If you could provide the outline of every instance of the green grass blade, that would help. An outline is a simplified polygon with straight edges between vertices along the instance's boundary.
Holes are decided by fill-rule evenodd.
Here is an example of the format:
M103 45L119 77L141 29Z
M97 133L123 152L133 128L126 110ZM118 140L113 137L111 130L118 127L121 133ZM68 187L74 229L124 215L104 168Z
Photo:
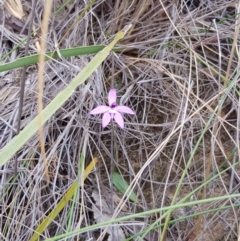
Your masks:
M121 193L125 194L125 193L127 190L129 186L129 185L123 178L119 173L115 172L113 174L113 183L116 187ZM134 202L137 203L138 203L138 200L136 194L132 191L130 191L128 195L129 195L129 199Z
M91 54L95 54L104 49L105 46L88 46L86 47L78 47L67 49L60 50L61 57L68 57L84 55ZM6 64L0 65L0 72L1 72L18 68L26 66L33 64L35 64L38 62L39 54L33 54L35 55L26 56ZM60 57L56 51L52 51L54 52L46 52L45 61L47 61L50 59L59 59ZM111 50L115 52L119 51L121 51L124 49L122 48L114 48Z
M52 100L28 125L3 148L0 152L0 166L4 165L32 136L36 133L39 128L39 115L41 114L42 121L42 125L65 103L72 94L76 87L78 86L86 80L100 65L107 57L111 50L118 41L123 38L126 32L127 31L123 30L118 33L112 42L96 55L86 67L73 79L71 83Z
M239 165L239 162L233 165L226 168L219 172L219 173L212 175L212 177L209 177L209 179L205 181L200 185L181 199L180 201L176 203L176 205L181 204L187 201L188 200L200 190L206 185L220 177L223 174L230 170L235 166ZM158 219L142 232L143 237L142 235L141 237L142 239L144 238L146 234L152 230L152 227L156 226L159 222L167 216L168 212L167 212L163 214L162 214L160 218ZM229 157L219 166L219 169L222 169L225 164L226 166L227 161L229 161L237 151L237 148L235 148L231 153ZM164 224L165 226L165 223Z
M67 230L69 232L71 228L74 221L74 210L76 206L75 205L77 204L76 199L77 201L77 196L79 191L79 187L81 183L81 181L79 181L77 186L76 187L73 195L72 202L70 209L68 221ZM84 168L84 161L85 159L83 153L80 154L79 162L78 175L78 179L80 180L82 179L80 179L82 175L82 171ZM89 166L91 172L94 167L95 167L95 162L93 159L93 164L90 163ZM98 160L97 157L96 159Z
M154 213L158 213L164 211L168 211L172 209L182 208L184 207L193 206L204 203L208 203L235 198L240 198L240 194L238 193L239 194L224 195L222 196L205 199L188 202L176 205L154 209L146 211L123 216L115 219L113 219L103 222L84 227L76 230L59 235L52 238L45 239L45 241L54 241L69 237L75 235L79 235L80 233L84 233L93 230L106 227L111 224L116 223L122 222L128 220L130 220L141 217L145 217Z
M211 123L219 108L220 107L221 107L227 97L229 93L234 87L234 86L240 75L240 69L236 74L232 81L229 84L227 88L221 96L219 103L215 108L213 112L210 116L210 117L205 126L193 149L187 162L185 168L179 181L174 195L172 199L172 203L170 204L174 204L178 194L181 188L181 186L186 175L187 171L200 144ZM169 211L167 215L165 224L162 233L162 237L161 235L160 241L162 241L164 240L164 236L166 232L170 218L171 214L174 210L175 209L173 209Z
M232 208L232 205L225 205L223 206L218 208L208 209L204 211L203 211L188 215L175 219L169 221L169 224L174 224L180 222L188 220L186 219L190 219L200 216L198 215L202 215L209 214L215 212L227 210ZM133 240L136 238L140 239L140 235L144 234L147 231L145 230L144 230L140 232L124 240L124 241L128 241ZM157 225L150 227L152 228L148 229L148 232L159 229L161 227L165 224L164 223L160 224L159 225L157 221L156 224ZM235 208L240 207L240 204L238 203L233 205L234 207Z

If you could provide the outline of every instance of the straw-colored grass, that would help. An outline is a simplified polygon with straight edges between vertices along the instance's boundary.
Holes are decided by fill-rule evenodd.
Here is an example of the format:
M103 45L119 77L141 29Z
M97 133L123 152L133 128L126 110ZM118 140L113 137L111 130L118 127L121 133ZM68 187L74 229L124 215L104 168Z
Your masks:
M95 156L99 160L89 178L77 188L72 201L66 202L65 206L41 235L41 240L146 240L151 241L240 240L239 214L240 189L239 148L240 107L239 98L239 21L240 5L238 1L228 0L187 1L145 0L119 1L105 0L87 1L73 0L68 2L57 12L63 1L53 1L46 43L46 51L59 53L64 49L83 46L108 45L125 26L132 26L116 46L122 48L122 52L111 52L103 62L85 82L77 86L70 97L51 117L43 127L42 138L46 156L44 164L39 141L39 134L34 134L17 153L18 175L14 174L14 157L0 167L0 228L0 240L17 240L30 241L39 226L57 206L68 190L81 176L85 168ZM21 130L37 116L38 82L38 64L30 64L25 69L19 68L0 72L0 149L4 150L16 135L17 131L21 75L26 71L24 100L20 126ZM28 1L22 1L25 18L17 23L12 13L1 7L0 14L2 22L0 40L0 57L2 66L25 55L25 41L14 51L15 46L27 37L29 13L34 11L33 35L29 39L29 54L38 54L44 6L41 0L33 11ZM43 108L53 101L91 61L94 55L63 57L60 53L59 58L45 62L43 77ZM136 116L124 115L125 126L123 130L114 125L101 129L101 116L89 115L90 109L107 103L107 94L113 82L117 91L118 103L126 105L136 112ZM114 186L112 194L112 171L120 174L133 190L125 195ZM136 194L138 202L125 197L130 193Z

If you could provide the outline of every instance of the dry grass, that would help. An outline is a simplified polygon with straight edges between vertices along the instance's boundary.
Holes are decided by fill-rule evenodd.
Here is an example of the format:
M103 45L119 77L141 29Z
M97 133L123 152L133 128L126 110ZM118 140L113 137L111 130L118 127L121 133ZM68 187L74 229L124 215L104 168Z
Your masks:
M0 171L1 189L0 214L1 240L29 240L35 228L53 208L77 176L80 153L84 153L86 165L93 157L98 156L100 160L95 172L80 190L74 212L71 230L90 225L95 222L91 209L94 204L91 197L93 190L98 190L99 196L111 204L110 186L111 134L110 127L102 130L99 117L88 115L89 111L95 106L106 102L106 96L113 77L118 92L119 102L127 105L136 111L136 117L125 116L126 128L122 130L115 128L117 155L115 169L130 182L135 178L137 183L135 189L140 201L139 204L127 202L125 211L120 211L119 216L165 206L170 204L177 185L190 154L227 85L220 75L225 76L230 82L239 68L239 50L238 21L239 5L234 1L229 0L203 1L160 1L154 0L136 1L120 1L102 0L95 3L92 7L63 40L59 48L108 43L109 39L127 24L132 23L132 28L120 44L128 48L121 54L112 53L104 63L87 82L79 87L44 127L45 148L50 180L49 186L45 188L46 180L39 144L39 139L36 134L20 152L18 159L19 173L17 178L13 180L14 161L10 160ZM239 97L236 91L231 91L203 138L195 154L184 181L178 201L206 180L211 173L215 172L232 151L237 148L236 155L229 161L234 164L239 158ZM230 209L204 215L201 219L193 218L169 226L165 240L212 240L238 240L238 223L239 209ZM0 73L0 149L12 139L16 132L21 69ZM45 106L63 89L90 60L89 56L50 61L45 65L43 102ZM50 22L47 46L47 50L53 50L77 17L86 6L82 1L74 0ZM202 190L192 196L192 200L221 196L239 191L239 181L232 171L216 178ZM26 69L25 96L21 125L22 129L37 113L37 66L31 66ZM1 7L0 16L7 25L2 28L1 41L1 56L5 55L23 36L8 20L9 14ZM72 203L69 204L43 234L43 239L68 231L68 216ZM127 237L142 231L160 215L152 216L122 224ZM231 201L221 201L177 210L172 215L172 220L199 211L229 205ZM99 229L67 240L97 240L100 235ZM34 21L35 27L41 26L42 1L38 1ZM8 57L6 62L22 56L26 47L22 46ZM146 236L146 240L157 240L161 235L161 229L156 229ZM36 38L30 41L30 53L36 52ZM23 0L23 7L27 18L31 5ZM55 11L60 5L60 1L54 1ZM206 62L208 67L198 60L198 56ZM239 174L239 164L234 171ZM240 202L236 200L231 200L232 204ZM234 87L239 90L239 82ZM120 198L122 194L114 190Z

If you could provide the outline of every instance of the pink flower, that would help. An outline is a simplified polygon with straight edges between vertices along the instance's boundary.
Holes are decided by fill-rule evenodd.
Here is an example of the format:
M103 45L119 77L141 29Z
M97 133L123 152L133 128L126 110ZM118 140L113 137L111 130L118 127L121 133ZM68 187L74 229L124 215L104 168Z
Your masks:
M134 115L135 113L133 110L126 106L119 105L119 107L116 103L117 96L116 95L116 90L115 88L111 88L108 95L108 102L109 106L107 106L101 105L95 108L91 111L90 110L90 114L94 115L97 114L102 114L103 112L102 123L102 127L105 128L109 123L113 118L119 126L123 129L124 127L124 122L123 117L121 113L125 113Z

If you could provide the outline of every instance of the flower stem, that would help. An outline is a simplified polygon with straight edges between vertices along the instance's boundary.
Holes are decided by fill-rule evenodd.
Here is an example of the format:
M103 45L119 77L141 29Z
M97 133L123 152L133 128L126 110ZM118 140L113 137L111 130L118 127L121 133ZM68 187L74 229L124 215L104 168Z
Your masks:
M111 124L111 155L110 172L110 188L112 200L111 201L111 212L113 215L114 211L113 194L113 178L114 162L114 153L115 155L114 150L114 125L112 121Z
M111 200L111 212L112 216L114 213L114 209L113 192L113 174L115 163L114 157L115 153L114 148L114 124L112 120L111 125L111 155L110 172L110 184ZM114 233L114 226L111 226L112 239L117 238L114 235L115 231Z

